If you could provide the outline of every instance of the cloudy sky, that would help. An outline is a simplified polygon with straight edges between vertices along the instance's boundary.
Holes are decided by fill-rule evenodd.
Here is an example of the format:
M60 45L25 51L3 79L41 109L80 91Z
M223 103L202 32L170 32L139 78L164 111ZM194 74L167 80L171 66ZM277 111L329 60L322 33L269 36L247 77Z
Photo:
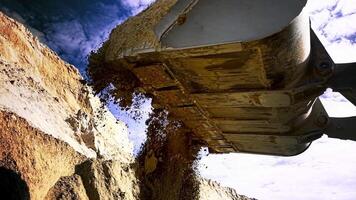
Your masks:
M0 10L4 12L19 21L27 25L35 35L39 37L41 41L48 45L52 49L56 51L63 59L79 68L84 75L86 64L87 56L91 51L100 47L101 43L106 40L110 32L115 26L123 21L128 17L137 13L146 7L152 0L59 0L0 0Z
M288 158L242 154L211 155L203 157L200 162L200 172L202 176L218 181L223 185L233 187L240 193L263 200L334 200L356 200L356 142L344 141L324 137L314 143L309 150L299 156ZM74 65L84 74L86 66L86 58L89 52L98 48L107 37L111 29L130 16L138 13L154 0L50 0L0 0L0 10L28 26L34 34L55 51L65 60ZM356 0L309 0L308 7L311 16L312 26L332 57L337 62L356 62ZM321 98L330 115L338 117L356 116L356 108L340 95L341 94L329 92ZM119 118L127 123L131 131L130 137L135 143L135 149L138 150L140 144L144 139L144 118L136 124L128 115L111 106L112 110ZM150 109L148 102L141 107L146 116Z

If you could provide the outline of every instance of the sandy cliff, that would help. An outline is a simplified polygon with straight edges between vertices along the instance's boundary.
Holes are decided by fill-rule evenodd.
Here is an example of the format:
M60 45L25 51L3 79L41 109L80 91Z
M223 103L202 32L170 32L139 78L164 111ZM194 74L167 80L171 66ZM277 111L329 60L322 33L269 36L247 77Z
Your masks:
M101 150L101 145L112 148L112 153L117 152L122 152L122 154L130 154L132 146L128 140L126 127L123 123L116 121L114 117L106 110L100 108L100 101L92 96L89 88L83 84L82 78L76 69L63 61L52 51L43 45L23 26L8 18L0 13L0 85L0 109L13 112L24 118L31 124L47 134L66 142L76 150L88 157L95 157L97 152ZM105 154L109 152L101 152L106 156L114 156Z
M136 179L133 171L129 167L134 161L131 154L132 146L128 139L127 127L121 122L116 120L107 109L101 107L100 100L92 95L90 89L84 83L82 78L76 69L63 61L52 51L42 44L22 25L0 13L0 153L0 165L1 169L10 171L1 174L4 180L11 182L16 179L8 173L18 174L16 180L24 182L24 187L19 189L23 198L28 197L35 199L53 198L57 195L62 196L67 192L78 193L77 198L58 198L62 199L80 199L84 196L90 196L83 192L90 189L93 193L111 181L114 188L126 194L123 199L135 199L136 191L135 192ZM126 180L122 182L121 177L115 175L121 171L109 172L98 167L105 162L111 163L115 169L128 168L122 173ZM82 165L89 159L93 159L101 157L95 161L97 166L86 169L80 170ZM84 177L92 176L91 182L102 185L95 188L86 188L88 179L84 179ZM111 199L109 193L115 193L111 191L105 191L106 198L102 197L101 199ZM7 188L6 181L1 181L2 186ZM105 175L111 177L104 179L104 173L110 173Z

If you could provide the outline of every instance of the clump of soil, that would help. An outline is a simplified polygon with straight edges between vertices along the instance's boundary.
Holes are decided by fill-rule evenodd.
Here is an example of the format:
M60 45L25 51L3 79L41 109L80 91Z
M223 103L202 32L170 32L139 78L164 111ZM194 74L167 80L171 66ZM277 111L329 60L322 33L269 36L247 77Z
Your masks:
M133 102L133 95L140 86L140 82L133 73L126 68L122 67L120 63L107 63L105 62L103 53L105 48L104 47L97 52L93 52L89 58L88 74L90 78L89 84L93 87L94 91L101 96L101 98L104 102L108 102L112 97L118 103L120 107L127 108L131 106Z
M155 109L147 122L148 126L148 131L147 140L140 153L137 159L139 166L136 173L141 181L141 199L184 199L191 200L198 199L199 195L199 184L197 180L195 165L196 155L200 147L192 144L191 136L182 125L180 122L169 118L168 112L163 109Z

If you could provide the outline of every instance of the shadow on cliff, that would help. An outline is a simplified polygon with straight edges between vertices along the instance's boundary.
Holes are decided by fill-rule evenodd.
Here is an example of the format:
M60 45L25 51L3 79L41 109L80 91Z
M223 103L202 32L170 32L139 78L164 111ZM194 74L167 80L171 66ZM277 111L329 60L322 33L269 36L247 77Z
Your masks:
M5 167L0 167L0 199L15 200L29 200L30 198L29 189L26 183L15 171L4 168Z

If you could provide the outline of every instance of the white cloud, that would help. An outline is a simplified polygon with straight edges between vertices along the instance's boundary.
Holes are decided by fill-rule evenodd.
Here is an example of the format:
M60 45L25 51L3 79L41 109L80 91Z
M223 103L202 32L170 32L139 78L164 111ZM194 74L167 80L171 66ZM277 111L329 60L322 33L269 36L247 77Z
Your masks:
M354 0L340 0L342 1L338 1L337 6L335 9L337 11L341 11L344 16L346 15L355 14L356 8L356 1Z
M354 45L356 42L356 0L309 0L307 6L311 16L312 26L321 41L324 45L331 56L335 62L339 63L350 62L356 62L356 45Z
M333 41L337 41L339 38L343 38L351 36L355 34L356 26L356 14L352 14L350 15L344 16L330 21L323 29L322 31L331 42Z
M140 12L146 8L156 0L122 0L123 5L127 7L131 10L132 14L135 15Z
M327 45L327 50L328 52L332 57L335 62L340 63L356 62L356 45L349 40L345 38L340 38L340 40L330 43L326 43Z
M338 92L334 92L333 93L331 89L329 89L325 92L326 93L320 97L321 101L327 112L330 117L347 117L356 116L356 107L343 96L339 93Z
M200 172L202 176L215 180L226 186L232 187L236 189L238 193L257 198L260 200L287 200L348 200L355 199L356 195L356 154L354 153L356 148L356 143L348 141L344 141L323 137L312 145L309 150L299 156L286 158L282 157L252 155L248 154L237 154L211 155L204 157L200 162Z

